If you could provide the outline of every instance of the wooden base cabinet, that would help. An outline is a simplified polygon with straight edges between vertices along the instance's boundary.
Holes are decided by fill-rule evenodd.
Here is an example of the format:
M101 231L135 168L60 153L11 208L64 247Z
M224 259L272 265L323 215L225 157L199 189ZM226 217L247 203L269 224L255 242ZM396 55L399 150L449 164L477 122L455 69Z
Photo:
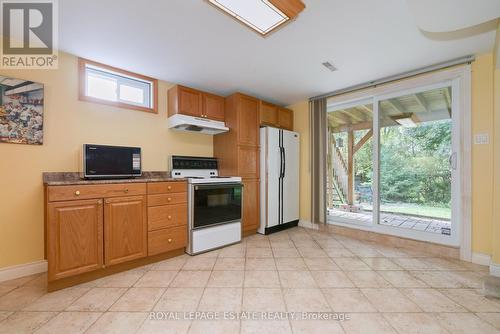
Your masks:
M124 183L48 186L45 189L45 209L46 257L48 261L48 271L49 291L54 286L62 288L131 268L135 264L139 265L154 259L180 255L186 245L187 231L187 182L176 181L172 182Z
M250 232L254 232L258 229L260 222L260 218L259 187L260 183L259 179L243 179L243 198L242 221L242 229L244 236Z
M50 247L47 247L48 267L48 280L50 281L72 276L100 269L103 265L103 199L93 199L91 200L85 200L62 202L55 202L47 204L47 242Z
M112 265L133 260L147 256L147 207L146 196L132 196L130 197L113 198L105 200L104 215L104 225L105 265Z

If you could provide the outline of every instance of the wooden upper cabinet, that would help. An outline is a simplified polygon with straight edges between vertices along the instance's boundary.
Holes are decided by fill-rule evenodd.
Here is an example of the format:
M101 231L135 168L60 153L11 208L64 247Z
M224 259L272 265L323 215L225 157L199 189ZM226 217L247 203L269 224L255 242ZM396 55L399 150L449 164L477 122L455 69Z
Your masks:
M200 117L220 121L224 121L224 115L225 109L224 102L224 98L219 96L180 85L176 85L168 90L168 116L171 116L175 114L182 114L196 117Z
M123 197L106 199L104 208L105 264L112 265L140 258L147 256L147 207L146 196L132 196L128 197Z
M260 124L263 125L276 126L277 123L278 125L278 107L275 105L263 101L261 102L260 117Z
M257 146L259 145L259 135L260 113L260 102L258 99L245 95L239 94L238 101L238 138L238 144L242 145Z
M224 122L225 118L225 98L212 94L207 93L203 93L202 97L203 103L203 114L209 119L220 121Z
M289 109L283 108L279 108L278 113L278 123L279 127L285 129L293 131L293 111Z
M85 200L62 202L55 202L47 204L47 243L51 246L47 248L48 268L48 280L51 281L99 269L103 266L103 204L101 199L93 199L91 200Z
M200 117L202 116L202 92L197 90L182 86L176 85L168 90L168 115L171 116L178 113L191 116Z
M260 126L270 126L284 129L293 131L293 112L292 110L277 106L273 104L263 101L261 101L260 116Z

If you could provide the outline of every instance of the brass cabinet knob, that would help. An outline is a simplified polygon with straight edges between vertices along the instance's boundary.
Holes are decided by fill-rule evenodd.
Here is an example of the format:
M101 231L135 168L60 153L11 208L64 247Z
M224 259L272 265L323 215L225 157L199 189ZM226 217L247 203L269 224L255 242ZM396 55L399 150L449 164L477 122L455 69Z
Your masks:
M167 198L167 200L169 203L172 199L171 198Z
M167 186L167 190L171 190L173 188L171 186Z
M170 239L169 237L168 242L171 243L172 241L171 237Z
M169 214L167 218L170 220L172 219L172 216L170 215Z
M127 193L129 192L129 189L124 189L124 192Z
M76 192L75 190L75 195L78 196L80 195L80 191L78 189Z

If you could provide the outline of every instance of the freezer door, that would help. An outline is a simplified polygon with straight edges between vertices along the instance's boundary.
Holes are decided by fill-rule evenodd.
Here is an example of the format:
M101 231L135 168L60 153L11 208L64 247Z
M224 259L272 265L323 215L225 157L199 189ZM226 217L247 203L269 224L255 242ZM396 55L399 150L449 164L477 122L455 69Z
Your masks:
M299 141L300 139L299 134L291 131L282 130L282 141L284 161L283 166L283 197L282 201L283 211L283 219L282 223L298 220L299 218Z
M260 198L261 204L261 221L259 231L259 233L264 233L264 228L279 225L278 209L279 205L279 183L280 179L281 165L279 141L279 129L268 127L260 128L261 157L260 155L261 173L261 194Z

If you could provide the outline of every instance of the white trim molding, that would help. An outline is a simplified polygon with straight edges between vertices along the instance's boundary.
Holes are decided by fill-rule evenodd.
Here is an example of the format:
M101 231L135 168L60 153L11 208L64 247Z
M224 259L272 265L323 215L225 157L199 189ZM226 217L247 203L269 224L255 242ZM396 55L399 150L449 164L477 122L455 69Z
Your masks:
M471 261L472 263L486 266L489 266L491 262L491 256L487 254L473 252L471 257Z
M306 228L314 229L318 229L318 224L315 224L310 221L306 220L299 220L298 226Z
M490 274L491 276L500 277L500 264L491 263L489 267L490 269Z
M42 260L34 262L25 264L12 266L10 267L0 268L0 282L6 281L22 277L36 274L46 272L48 266L46 260Z

